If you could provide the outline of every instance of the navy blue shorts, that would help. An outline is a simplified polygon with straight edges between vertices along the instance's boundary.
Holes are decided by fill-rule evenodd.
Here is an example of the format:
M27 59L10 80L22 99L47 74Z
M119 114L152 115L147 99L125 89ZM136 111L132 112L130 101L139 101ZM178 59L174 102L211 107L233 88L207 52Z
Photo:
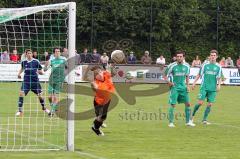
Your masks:
M38 95L38 94L42 93L42 89L40 83L38 82L23 82L21 88L21 92L22 90L25 94L26 96L30 90L34 93Z

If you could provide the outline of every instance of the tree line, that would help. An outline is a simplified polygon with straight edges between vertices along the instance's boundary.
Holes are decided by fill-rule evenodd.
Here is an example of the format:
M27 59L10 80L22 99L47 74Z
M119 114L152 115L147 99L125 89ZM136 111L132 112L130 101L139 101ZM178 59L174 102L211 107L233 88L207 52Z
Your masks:
M176 50L185 50L187 54L187 60L192 60L198 54L201 59L205 59L211 49L218 49L221 57L230 56L235 59L239 54L240 22L240 1L236 0L147 0L76 0L77 6L77 49L81 50L86 47L90 49L97 48L101 52L110 52L115 48L123 47L126 52L133 51L140 58L145 50L149 50L153 59L162 54L169 60ZM0 7L19 7L41 5L46 4L66 2L62 0L13 0L9 1L5 0L0 2Z

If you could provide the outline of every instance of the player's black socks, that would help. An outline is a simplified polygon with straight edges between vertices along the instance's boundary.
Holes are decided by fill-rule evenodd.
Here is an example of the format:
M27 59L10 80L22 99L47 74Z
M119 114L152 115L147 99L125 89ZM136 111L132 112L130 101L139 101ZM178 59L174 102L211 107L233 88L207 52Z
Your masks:
M45 110L45 102L43 98L39 98L40 103L42 107L42 110Z
M19 97L18 104L19 112L22 112L23 101L23 97Z
M94 127L95 129L99 129L103 122L99 122L99 121L95 119L94 122Z

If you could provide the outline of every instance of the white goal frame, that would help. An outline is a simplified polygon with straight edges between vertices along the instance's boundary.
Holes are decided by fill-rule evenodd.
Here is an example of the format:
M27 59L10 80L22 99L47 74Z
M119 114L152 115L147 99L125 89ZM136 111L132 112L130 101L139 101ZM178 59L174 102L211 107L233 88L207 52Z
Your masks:
M74 151L74 130L75 132L74 123L75 101L74 86L75 82L74 70L75 66L75 62L74 55L75 57L76 29L76 3L74 2L68 2L66 3L53 4L47 5L30 7L22 8L4 8L0 9L0 23L2 23L26 16L39 12L47 10L59 9L59 10L63 9L67 9L68 11L68 47L68 52L69 56L68 63L68 70L69 70L67 78L68 87L67 100L72 102L68 102L67 111L68 109L67 116L67 122L66 120L67 128L67 133L65 136L67 140L66 141L66 148L62 148L67 150L70 151ZM10 149L2 150L4 151L22 151L21 149L19 150ZM56 150L54 149L33 149L33 151L34 151L43 150ZM22 150L24 151L32 151L30 148L26 150ZM7 15L12 15L7 18L3 18ZM59 145L59 149L63 149L60 147Z

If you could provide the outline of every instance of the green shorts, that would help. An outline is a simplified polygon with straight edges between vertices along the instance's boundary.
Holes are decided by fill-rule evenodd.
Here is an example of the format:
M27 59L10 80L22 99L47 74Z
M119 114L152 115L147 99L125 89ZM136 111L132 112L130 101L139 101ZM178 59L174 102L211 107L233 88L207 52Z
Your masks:
M215 101L216 95L216 91L208 91L204 89L200 89L200 91L198 95L198 99L204 101L207 97L207 102L214 103Z
M177 88L172 87L170 90L169 100L169 104L174 105L178 103L176 102L181 103L189 103L189 96L187 90L179 91L175 89Z
M63 83L61 82L58 82L54 83L49 83L48 90L48 94L59 94L62 88Z

